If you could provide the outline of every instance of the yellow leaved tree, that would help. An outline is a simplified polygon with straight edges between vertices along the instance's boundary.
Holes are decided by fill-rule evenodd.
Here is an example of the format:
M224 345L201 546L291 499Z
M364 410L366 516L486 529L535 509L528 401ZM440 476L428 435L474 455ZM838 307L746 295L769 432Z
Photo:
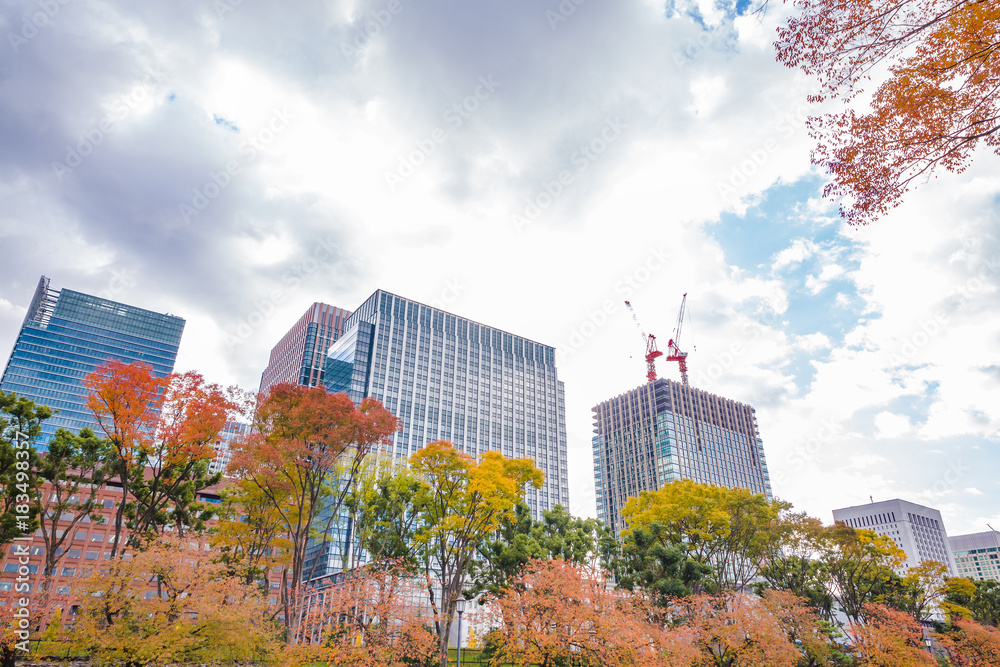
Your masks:
M423 482L413 502L418 521L414 533L415 559L423 571L438 637L440 666L447 667L447 650L457 601L473 558L481 542L493 533L503 519L513 516L516 505L523 500L528 484L539 489L543 482L543 474L530 459L508 459L496 452L486 452L478 462L449 443L440 441L429 444L410 457L411 468Z

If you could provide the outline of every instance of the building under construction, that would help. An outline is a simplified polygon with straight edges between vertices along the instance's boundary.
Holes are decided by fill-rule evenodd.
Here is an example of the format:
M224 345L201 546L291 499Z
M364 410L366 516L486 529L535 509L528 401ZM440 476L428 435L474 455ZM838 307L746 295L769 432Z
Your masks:
M620 513L627 500L643 491L655 491L667 482L682 479L731 488L742 487L771 498L769 479L754 409L750 406L666 379L656 379L594 407L595 433L592 441L598 518L607 524L616 535L625 528Z

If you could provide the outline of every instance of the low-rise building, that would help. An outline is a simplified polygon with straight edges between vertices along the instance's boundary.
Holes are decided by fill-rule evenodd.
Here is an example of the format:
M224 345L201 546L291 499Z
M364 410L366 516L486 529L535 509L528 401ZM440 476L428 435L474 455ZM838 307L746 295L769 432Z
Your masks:
M987 580L1000 581L1000 532L990 531L984 532L954 536L949 538L950 549L955 563L957 576L983 581Z
M869 530L889 537L906 553L907 561L896 573L903 575L908 570L925 561L935 561L947 565L952 576L956 575L956 570L943 520L938 510L899 499L894 499L833 510L833 517L836 522L842 522L854 528Z

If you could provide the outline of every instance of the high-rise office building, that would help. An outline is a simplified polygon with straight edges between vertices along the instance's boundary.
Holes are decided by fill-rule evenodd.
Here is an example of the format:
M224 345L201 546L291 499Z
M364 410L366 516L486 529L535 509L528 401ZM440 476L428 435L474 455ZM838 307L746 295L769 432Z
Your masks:
M267 392L271 386L281 383L289 383L312 387L321 386L323 382L323 368L327 350L340 336L350 312L328 304L315 302L272 349L268 365L262 374L260 392Z
M730 488L742 487L771 498L770 482L754 409L750 406L666 379L660 378L593 407L595 432L592 442L598 519L608 524L616 535L625 528L621 512L627 500L643 491L655 491L668 482L683 479Z
M346 391L356 403L368 396L378 399L402 421L402 429L393 436L392 453L404 458L430 442L445 439L472 456L495 450L508 457L529 457L545 474L544 484L540 490L528 489L526 500L535 517L558 504L569 507L564 390L556 369L554 348L378 289L348 318L341 337L328 351L324 383L328 391ZM327 567L336 568L333 559Z
M59 411L43 424L43 431L38 443L43 450L59 427L75 431L88 426L96 429L96 424L85 404L86 391L82 384L82 379L107 359L117 359L127 363L139 361L149 364L157 376L164 376L172 372L185 322L181 317L151 311L66 289L55 290L46 276L41 277L0 383L0 390L17 393Z
M956 570L956 576L970 578L983 581L987 580L1000 581L1000 533L992 531L961 535L949 537L948 541Z
M947 565L953 577L956 570L943 520L938 510L898 499L894 499L833 510L834 521L844 523L854 528L869 530L881 535L889 536L906 553L907 561L896 571L900 575L924 561L936 561Z
M229 421L218 435L214 447L215 451L215 455L209 465L208 470L209 474L214 474L218 472L226 473L226 469L232 460L233 454L231 447L232 441L241 439L247 436L250 431L250 425L243 423L233 421Z

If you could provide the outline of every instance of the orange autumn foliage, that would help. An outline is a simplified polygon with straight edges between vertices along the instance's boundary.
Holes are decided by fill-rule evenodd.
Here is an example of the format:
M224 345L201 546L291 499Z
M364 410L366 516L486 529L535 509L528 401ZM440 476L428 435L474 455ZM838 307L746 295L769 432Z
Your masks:
M367 455L386 442L398 428L400 422L374 398L366 398L357 407L345 393L332 394L323 389L280 383L272 388L267 396L259 396L253 420L254 430L245 440L231 445L234 453L228 472L244 481L245 487L255 493L273 509L284 535L291 545L291 567L283 571L282 602L289 639L296 635L296 616L290 613L290 603L309 572L304 571L307 548L314 533L319 532L324 542L329 531L314 524L321 507L335 519Z
M285 665L296 665L324 662L330 665L358 667L403 667L428 661L436 652L437 641L415 602L423 596L420 584L399 562L372 563L348 574L337 582L304 600L308 608L299 625L299 643L285 650Z
M744 593L728 593L720 596L703 595L687 599L680 604L685 625L694 631L698 658L695 664L701 667L728 667L732 665L743 667L796 667L801 654L786 633L786 629L771 611L781 609L781 604L766 605L760 598Z
M954 667L995 667L1000 664L1000 630L980 624L973 620L964 618L956 618L954 622L955 630L949 633L936 635L937 639L948 655Z
M120 540L126 517L133 537L150 537L160 532L165 524L172 524L182 533L188 526L198 529L203 527L202 509L193 500L195 493L215 481L207 476L207 464L214 455L214 443L230 418L239 408L233 398L234 390L225 390L218 385L208 383L196 372L174 373L158 378L150 365L139 362L127 364L110 358L82 380L89 393L85 403L113 448L114 460L110 475L117 476L123 487L123 494L134 499L119 505L115 515L112 557L120 551Z
M256 585L247 585L235 577L228 576L224 565L215 562L205 542L184 540L176 537L161 537L142 551L108 562L106 567L83 581L78 592L81 600L80 614L68 636L97 663L123 664L135 666L192 663L230 664L260 660L277 650L279 626L271 620L272 612L264 593Z
M548 667L581 658L587 663L613 666L628 665L639 667L681 667L699 664L692 633L689 629L668 629L657 618L650 600L641 594L612 589L606 572L561 560L536 560L529 563L522 574L502 597L491 603L488 608L491 624L499 627L500 647L493 659L496 664Z
M1000 3L992 0L793 0L795 12L775 44L779 63L799 68L819 81L820 90L810 101L839 100L851 108L809 120L810 134L818 143L811 160L825 167L834 178L823 194L846 199L840 212L851 224L867 224L899 204L914 182L930 177L940 168L959 173L966 169L976 147L982 143L1000 155ZM861 95L873 78L881 82L872 93L869 110L863 108Z
M926 649L921 626L911 615L879 605L867 605L864 609L864 622L858 621L847 626L846 632L853 645L857 664L861 667L936 667L938 663Z

